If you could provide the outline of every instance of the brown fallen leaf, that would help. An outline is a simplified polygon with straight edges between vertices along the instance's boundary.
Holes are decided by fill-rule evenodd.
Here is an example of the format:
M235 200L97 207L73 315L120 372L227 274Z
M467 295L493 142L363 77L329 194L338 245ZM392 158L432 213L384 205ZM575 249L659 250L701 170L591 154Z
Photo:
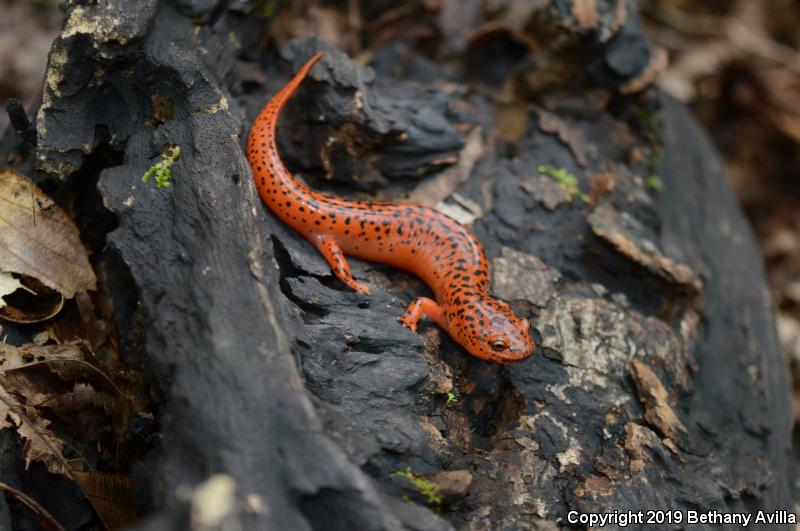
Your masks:
M736 0L724 16L691 12L663 3L653 13L654 18L674 32L691 37L677 59L659 77L659 85L673 96L685 102L693 101L698 95L699 79L718 77L719 72L736 61L751 65L762 63L784 69L796 76L800 71L800 55L796 49L774 38L768 29L767 3L748 0Z
M28 276L20 275L19 283L21 287L5 297L5 305L0 304L0 318L13 322L27 324L40 322L50 319L60 312L63 306L64 298L62 294L46 286L36 278Z
M21 367L30 363L63 359L83 359L83 352L79 344L73 343L67 343L60 345L42 345L28 344L17 347L4 343L0 342L0 371L5 371Z
M0 400L9 417L13 419L17 432L23 439L23 458L27 469L33 461L38 461L43 463L51 473L64 475L71 478L70 470L81 467L82 465L68 462L63 456L64 442L52 433L48 427L50 422L40 416L35 408L22 404L2 386L0 386Z
M4 401L0 400L0 429L15 427L15 424L11 421L10 416L12 412L11 406Z
M78 451L53 431L52 422L42 414L54 415L83 441L96 441L99 449L109 449L111 428L117 444L123 443L127 434L128 424L133 398L118 388L113 379L121 377L119 372L106 373L107 368L97 362L85 344L43 345L29 344L15 347L0 342L0 428L14 428L23 441L22 456L27 468L34 461L44 464L50 473L62 475L74 481L90 502L107 529L115 529L129 524L138 519L133 480L127 476L94 471ZM64 457L66 449L79 457L72 459Z
M140 415L149 416L149 396L145 389L145 385L140 375L134 371L111 367L98 361L83 342L71 342L58 345L52 344L43 345L27 344L16 347L0 342L0 384L4 375L15 369L25 368L30 369L46 366L48 370L65 382L89 382L96 389L112 396L124 403L128 411L134 411Z
M122 443L126 435L133 399L119 388L105 371L84 358L84 352L77 344L11 347L0 343L0 384L4 389L26 405L38 408L46 407L72 428L83 440L100 441L109 426L108 419L117 443ZM65 389L62 382L69 382L73 386L69 389Z
M3 297L10 295L19 289L24 289L24 287L17 278L13 277L11 273L3 272L0 271L0 309L7 305Z
M99 441L108 427L107 418L111 418L111 423L117 442L121 443L127 433L128 423L130 412L126 402L120 396L114 396L102 391L98 391L90 384L76 382L72 391L58 395L41 404L54 412L61 419L70 425L74 432L84 440ZM93 416L93 410L97 410Z
M26 177L8 168L0 169L0 252L0 271L12 272L36 278L45 285L60 292L66 298L72 298L77 292L96 288L96 278L80 239L78 229L66 213Z
M16 426L17 433L23 440L23 457L27 469L34 460L43 463L50 473L66 476L75 482L90 502L107 529L116 529L137 520L138 512L133 500L135 500L133 480L126 476L105 473L88 470L88 465L83 458L67 459L62 455L66 444L49 429L50 421L40 416L36 408L21 403L0 384L0 415L3 411L14 420L14 425L6 422L6 426Z
M73 471L72 475L79 487L91 504L107 529L116 529L130 524L138 519L138 509L133 500L135 500L135 484L132 478L122 475L89 471Z

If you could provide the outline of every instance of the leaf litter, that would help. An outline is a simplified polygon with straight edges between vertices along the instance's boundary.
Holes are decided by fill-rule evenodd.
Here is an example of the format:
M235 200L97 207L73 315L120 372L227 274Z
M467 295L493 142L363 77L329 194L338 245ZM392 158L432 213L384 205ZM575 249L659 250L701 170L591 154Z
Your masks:
M76 483L108 530L133 523L138 517L133 479L120 471L129 469L130 454L138 453L128 425L133 417L153 419L149 409L149 397L140 373L120 367L114 332L95 311L95 297L86 290L96 290L98 283L77 227L69 215L25 176L6 168L0 170L0 316L13 322L47 322L45 332L39 331L33 343L13 346L0 341L0 429L14 429L21 441L21 457L27 470L33 463L42 463L49 473L66 477ZM9 486L5 490L1 484L0 489L13 496L38 517L43 526L52 529L64 529L37 501ZM52 318L61 310L64 299L77 299L55 322ZM45 292L53 293L59 304L42 307ZM98 359L94 349L102 344L112 355ZM20 309L19 301L24 301L28 307Z
M112 529L136 520L137 512L134 503L134 481L128 476L97 471L95 465L54 430L56 420L65 426L82 441L95 443L100 456L111 456L126 442L129 420L132 410L147 416L133 395L125 391L126 383L117 385L116 379L125 379L125 375L98 362L82 343L37 346L32 344L15 347L0 342L0 429L14 428L22 440L22 458L27 469L34 462L42 462L50 473L64 476L74 481L85 495L106 527Z

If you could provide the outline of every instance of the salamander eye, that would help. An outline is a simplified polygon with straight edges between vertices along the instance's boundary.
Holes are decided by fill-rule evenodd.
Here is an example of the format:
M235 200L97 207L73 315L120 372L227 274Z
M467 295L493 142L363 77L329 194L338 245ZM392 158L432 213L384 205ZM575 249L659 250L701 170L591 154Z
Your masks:
M491 348L496 351L501 351L505 350L508 346L506 342L504 340L500 339L494 339L490 341Z

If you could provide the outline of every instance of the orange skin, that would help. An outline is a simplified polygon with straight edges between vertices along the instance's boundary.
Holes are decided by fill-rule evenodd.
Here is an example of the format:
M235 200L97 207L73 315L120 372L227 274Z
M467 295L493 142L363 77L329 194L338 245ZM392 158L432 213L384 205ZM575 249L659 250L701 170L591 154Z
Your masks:
M432 209L409 204L387 202L353 201L314 192L293 178L283 165L276 148L276 127L281 110L312 67L323 56L320 51L302 67L290 82L267 103L254 122L248 138L247 155L260 196L273 213L311 242L322 254L340 280L360 294L370 293L367 286L353 278L345 255L387 264L411 272L423 280L434 292L437 301L422 296L414 300L399 320L415 333L419 319L426 314L472 355L485 360L500 363L513 363L529 358L535 347L530 335L530 322L515 316L507 304L488 296L489 264L480 243L472 232L447 216Z

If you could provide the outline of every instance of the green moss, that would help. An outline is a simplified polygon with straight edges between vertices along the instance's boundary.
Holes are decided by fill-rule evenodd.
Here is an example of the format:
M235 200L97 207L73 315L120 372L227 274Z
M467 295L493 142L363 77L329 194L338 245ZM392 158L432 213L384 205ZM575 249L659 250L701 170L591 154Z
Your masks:
M643 130L644 135L649 144L650 154L646 162L647 177L645 177L645 185L650 191L658 192L662 190L664 185L658 174L664 155L664 149L659 133L662 123L662 108L659 106L649 109L641 105L632 107L632 114Z
M455 395L452 391L448 391L447 394L447 398L446 405L457 402L456 396Z
M171 168L180 157L181 151L180 146L168 146L163 152L161 160L153 165L142 177L142 182L146 183L153 177L157 189L170 186L172 178Z
M663 182L659 176L654 174L651 174L646 178L645 183L648 188L655 191L661 191L663 188Z
M577 177L563 168L556 168L551 166L541 165L536 168L540 174L549 176L555 180L569 197L570 201L577 197L588 204L590 199L588 195L580 190Z
M261 10L261 16L264 18L268 18L272 16L276 9L278 3L274 0L268 0L263 3Z
M664 153L664 149L659 145L655 145L652 150L652 153L648 162L649 166L654 169L656 169L660 166L663 159Z
M661 165L664 154L664 150L660 145L656 145L652 149L651 155L647 163L649 174L645 179L645 184L647 188L656 192L663 190L663 182L657 173Z
M659 110L649 110L641 106L637 106L633 108L633 113L637 120L649 129L654 131L659 128L661 121L661 116Z
M396 471L391 473L389 477L396 478L402 478L409 482L426 499L431 510L437 514L441 511L442 497L439 493L438 486L432 481L421 477L413 473L409 467L404 471Z

